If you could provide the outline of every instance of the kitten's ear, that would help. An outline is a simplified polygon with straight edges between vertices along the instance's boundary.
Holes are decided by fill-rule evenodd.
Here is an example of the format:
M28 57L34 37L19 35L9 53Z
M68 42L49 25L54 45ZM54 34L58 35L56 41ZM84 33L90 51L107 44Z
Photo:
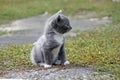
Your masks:
M62 14L62 10L60 10L56 13L58 14Z
M57 20L57 22L60 22L61 21L61 17L62 16L58 15Z
M59 10L57 13L57 22L59 22L63 19L61 17L62 13L62 10Z

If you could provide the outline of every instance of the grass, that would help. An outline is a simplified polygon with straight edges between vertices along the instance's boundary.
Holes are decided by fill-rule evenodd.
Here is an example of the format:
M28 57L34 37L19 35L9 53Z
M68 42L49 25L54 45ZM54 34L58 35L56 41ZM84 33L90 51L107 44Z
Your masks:
M47 11L48 12L52 14L56 12L61 9L65 11L63 12L68 15L77 15L75 14L79 15L83 12L88 12L92 11L96 12L99 16L112 16L114 21L116 22L120 22L120 7L119 3L115 2L112 2L112 0L0 0L0 24L6 23L12 21L10 20L14 20L27 17L38 15L42 14Z
M3 30L5 31L0 30L0 37L1 35L10 34L14 34L19 32L23 32L24 30L15 31L11 31Z
M120 36L119 38L120 32L120 25L114 26L116 25L106 25L106 27L102 27L102 26L98 28L94 31L85 31L80 33L77 37L72 38L70 39L74 39L72 41L68 42L67 42L66 46L67 54L68 52L67 56L70 61L73 64L82 66L86 66L91 65L93 67L97 68L96 70L101 72L105 72L106 71L111 73L117 75L117 78L118 76L120 80ZM72 46L73 48L70 47Z
M12 34L16 32L12 31L1 31L0 29L0 36L6 34Z
M118 25L104 25L107 27L100 27L95 29L97 30L91 31L84 31L78 32L79 34L75 37L71 37L67 39L69 39L72 41L67 41L65 45L66 48L67 58L71 63L72 65L87 66L91 65L94 68L99 72L106 72L106 71L112 74L116 75L115 78L116 79L120 79L120 43L120 36L119 38L120 30L120 26ZM3 48L0 48L0 68L3 72L4 70L19 69L24 69L36 67L32 65L30 61L30 51L32 47L32 45L30 44L22 44L20 45L4 46L4 50Z
M8 45L4 46L4 50L3 48L0 48L0 62L1 60L0 65L0 69L3 70L8 68L9 69L16 68L20 67L18 68L22 67L22 66L26 68L27 67L29 67L30 61L29 62L30 56L30 50L32 46L31 45L27 45L26 44L22 45L18 45L6 46Z
M0 31L0 35L7 34L7 32L5 31Z

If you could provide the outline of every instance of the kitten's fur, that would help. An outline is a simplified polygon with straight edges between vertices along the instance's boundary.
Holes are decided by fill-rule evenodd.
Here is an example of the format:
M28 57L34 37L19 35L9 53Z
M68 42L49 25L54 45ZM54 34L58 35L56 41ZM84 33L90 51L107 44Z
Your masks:
M31 52L31 60L34 65L42 66L46 68L49 67L50 67L54 64L65 65L69 64L69 61L66 61L66 59L64 45L65 38L64 38L63 34L71 30L73 28L70 25L68 18L63 15L61 10L59 11L47 20L45 27L45 29L44 33L34 44L34 46Z

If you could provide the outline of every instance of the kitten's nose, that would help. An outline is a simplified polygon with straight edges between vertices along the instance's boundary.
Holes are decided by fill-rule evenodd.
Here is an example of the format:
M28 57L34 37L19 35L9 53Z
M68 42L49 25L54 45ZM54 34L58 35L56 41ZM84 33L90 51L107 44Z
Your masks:
M70 27L70 31L72 29L71 25Z
M69 26L68 30L71 30L72 28L73 27Z

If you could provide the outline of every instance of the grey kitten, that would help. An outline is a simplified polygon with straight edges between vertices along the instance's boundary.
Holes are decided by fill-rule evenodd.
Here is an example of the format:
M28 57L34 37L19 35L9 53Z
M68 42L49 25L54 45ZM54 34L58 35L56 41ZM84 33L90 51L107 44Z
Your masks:
M51 67L53 65L57 65L55 64L62 65L66 65L70 63L70 62L66 60L66 58L64 46L65 39L63 35L65 33L71 30L73 28L70 25L68 18L63 15L61 10L59 11L47 20L45 27L45 29L44 33L34 44L34 46L31 52L31 60L34 65L43 66L45 68Z

